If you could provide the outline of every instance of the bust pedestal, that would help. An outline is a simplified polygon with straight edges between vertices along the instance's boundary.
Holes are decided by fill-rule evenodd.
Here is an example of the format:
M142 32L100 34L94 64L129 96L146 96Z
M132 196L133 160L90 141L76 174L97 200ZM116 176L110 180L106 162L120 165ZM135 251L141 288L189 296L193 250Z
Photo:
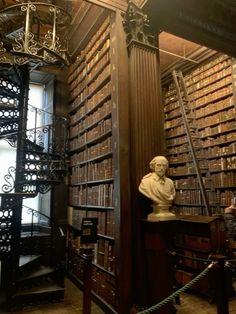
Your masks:
M153 212L148 215L147 220L150 221L162 221L175 220L176 218L175 214L171 213L169 210L169 209L171 205L154 204L152 205L153 209Z
M174 265L172 256L167 252L172 249L174 231L175 233L176 224L176 220L151 222L151 221L144 220L142 223L143 237L144 241L143 258L145 265L145 276L146 296L147 302L146 306L147 308L158 303L173 293L174 277ZM152 313L159 314L172 314L177 312L172 302L170 302Z

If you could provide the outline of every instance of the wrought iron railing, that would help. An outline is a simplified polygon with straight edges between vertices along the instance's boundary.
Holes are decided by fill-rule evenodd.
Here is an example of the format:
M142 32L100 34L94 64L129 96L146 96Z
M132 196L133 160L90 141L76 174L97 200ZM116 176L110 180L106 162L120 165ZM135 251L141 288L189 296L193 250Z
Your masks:
M27 214L30 215L30 223L22 224L21 235L22 240L21 253L26 254L40 254L45 255L49 262L62 262L65 250L65 234L62 228L58 224L53 221L51 217L39 211L29 207L23 204L23 209L26 209Z

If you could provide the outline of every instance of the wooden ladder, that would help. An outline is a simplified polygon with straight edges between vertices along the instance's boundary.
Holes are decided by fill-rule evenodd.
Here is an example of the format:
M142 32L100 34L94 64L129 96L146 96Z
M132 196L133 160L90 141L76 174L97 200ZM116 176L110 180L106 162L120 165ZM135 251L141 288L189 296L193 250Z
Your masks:
M205 154L205 150L202 143L199 131L197 125L195 117L194 110L190 104L190 101L183 75L181 71L174 70L172 73L175 85L182 118L186 133L188 142L192 156L193 162L196 172L202 198L203 203L205 208L205 214L210 216L212 215L212 211L210 207L209 202L207 191L208 190L217 198L217 192L215 191L207 161ZM204 171L205 175L205 183L202 175ZM214 203L217 204L217 201Z

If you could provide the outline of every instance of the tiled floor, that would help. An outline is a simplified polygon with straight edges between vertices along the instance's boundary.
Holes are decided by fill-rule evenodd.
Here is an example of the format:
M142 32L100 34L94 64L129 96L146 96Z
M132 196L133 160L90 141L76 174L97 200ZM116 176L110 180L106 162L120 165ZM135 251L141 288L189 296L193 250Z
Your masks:
M83 296L81 291L73 285L70 280L66 280L66 284L65 297L64 302L60 303L49 304L27 307L23 308L22 310L16 311L11 312L11 314L82 314L82 300ZM197 295L189 294L185 293L180 295L180 305L176 305L177 314L217 314L216 304L211 304L208 300L195 296ZM229 314L236 314L236 296L233 299L229 301ZM97 305L93 303L92 305L91 314L105 314ZM1 314L10 314L5 312L6 313L1 312ZM128 313L119 313L122 314L130 314Z

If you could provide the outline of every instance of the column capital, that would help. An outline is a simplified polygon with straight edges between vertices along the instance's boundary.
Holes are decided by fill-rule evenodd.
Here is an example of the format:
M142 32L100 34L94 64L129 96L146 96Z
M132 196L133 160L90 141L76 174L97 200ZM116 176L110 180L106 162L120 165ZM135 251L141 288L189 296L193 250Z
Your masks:
M126 40L127 46L128 46L133 42L139 43L143 45L151 46L155 47L156 45L155 40L155 36L151 33L149 20L147 15L142 12L141 8L140 8L135 4L131 1L129 1L128 4L127 11L124 13L122 13L124 30L126 33Z

